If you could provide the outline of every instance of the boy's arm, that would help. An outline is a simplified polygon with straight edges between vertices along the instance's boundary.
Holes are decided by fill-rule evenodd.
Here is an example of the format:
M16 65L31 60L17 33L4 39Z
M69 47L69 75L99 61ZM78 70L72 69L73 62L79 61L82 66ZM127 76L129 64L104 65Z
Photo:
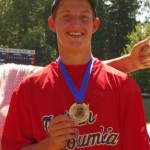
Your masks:
M126 73L128 73L141 69L150 68L150 37L148 37L148 38L136 44L132 49L130 53L131 54L124 55L126 56L121 56L121 57L109 60L104 61L105 64L106 62L106 64L111 66L117 69Z

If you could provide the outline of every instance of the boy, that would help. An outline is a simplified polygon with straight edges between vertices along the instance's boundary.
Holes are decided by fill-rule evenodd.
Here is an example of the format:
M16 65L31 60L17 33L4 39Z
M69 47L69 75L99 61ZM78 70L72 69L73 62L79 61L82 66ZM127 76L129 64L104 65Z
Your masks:
M52 14L48 21L51 30L57 34L57 38L59 54L59 58L43 69L27 78L17 87L13 95L10 108L7 119L2 140L2 150L40 150L83 149L104 150L108 149L113 150L149 150L148 138L146 128L143 108L141 95L139 89L134 81L125 74L103 64L100 60L93 58L91 50L91 38L93 34L99 28L100 20L96 17L95 6L97 1L91 0L56 0L53 5Z

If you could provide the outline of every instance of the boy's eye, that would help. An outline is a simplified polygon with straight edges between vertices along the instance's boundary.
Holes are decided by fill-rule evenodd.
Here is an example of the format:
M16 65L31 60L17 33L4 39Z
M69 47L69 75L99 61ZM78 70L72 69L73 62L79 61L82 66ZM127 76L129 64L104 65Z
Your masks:
M87 16L82 16L80 17L84 20L89 20L89 17Z
M64 19L70 19L71 18L70 15L65 15L61 17Z
M88 19L88 17L86 16L81 17L84 19Z

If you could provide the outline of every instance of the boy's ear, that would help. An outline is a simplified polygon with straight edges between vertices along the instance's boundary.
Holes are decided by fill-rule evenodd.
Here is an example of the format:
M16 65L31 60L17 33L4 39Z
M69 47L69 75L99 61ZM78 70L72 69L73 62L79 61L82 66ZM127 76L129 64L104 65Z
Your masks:
M95 33L98 29L100 25L100 20L101 19L97 18L94 20L93 27L93 33Z
M51 30L51 31L55 32L56 31L55 28L55 21L53 17L51 15L48 19L48 23L49 27Z

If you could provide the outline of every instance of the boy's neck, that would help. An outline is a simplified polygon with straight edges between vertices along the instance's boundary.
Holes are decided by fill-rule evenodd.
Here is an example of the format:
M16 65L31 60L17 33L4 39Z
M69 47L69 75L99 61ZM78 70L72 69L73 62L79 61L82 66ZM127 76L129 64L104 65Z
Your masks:
M66 55L60 54L60 59L64 64L69 65L78 65L87 64L91 58L92 56L92 54L90 53L88 53L84 55L80 54L73 55L75 54L70 55L72 54Z
M87 64L92 56L92 53L91 46L87 45L89 46L83 47L85 48L73 47L68 47L58 46L60 59L64 64L69 65L78 65Z

